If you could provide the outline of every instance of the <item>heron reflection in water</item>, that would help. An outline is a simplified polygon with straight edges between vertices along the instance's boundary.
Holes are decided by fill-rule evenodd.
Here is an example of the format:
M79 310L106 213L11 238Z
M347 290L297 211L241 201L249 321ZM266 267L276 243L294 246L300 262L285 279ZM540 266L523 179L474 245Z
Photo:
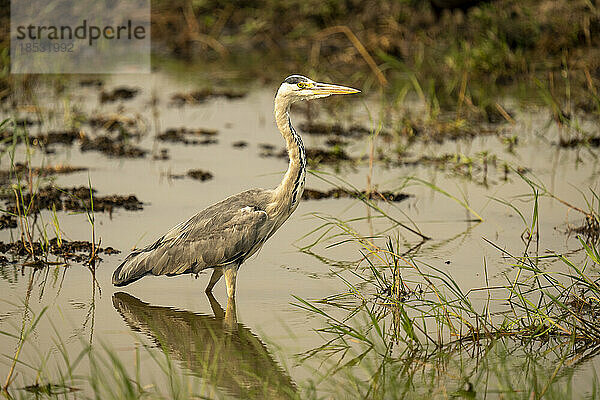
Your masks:
M147 304L128 294L120 292L113 295L113 305L131 329L147 336L159 347L168 352L170 357L180 361L184 367L194 374L204 379L210 384L236 397L246 399L288 399L297 398L296 388L290 377L275 361L263 342L244 325L237 323L235 299L228 299L226 312L211 294L207 294L214 316L200 314Z

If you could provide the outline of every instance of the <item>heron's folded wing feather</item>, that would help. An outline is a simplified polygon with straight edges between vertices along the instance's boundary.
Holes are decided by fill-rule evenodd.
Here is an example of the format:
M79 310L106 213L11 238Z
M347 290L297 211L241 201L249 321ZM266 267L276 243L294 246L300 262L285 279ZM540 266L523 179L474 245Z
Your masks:
M266 212L255 207L249 206L244 207L198 214L186 222L175 227L162 238L161 243L153 252L153 256L147 261L152 264L151 273L157 275L170 274L179 274L193 270L198 271L208 267L223 265L235 261L249 252L260 240L267 218Z
M270 225L264 208L270 199L270 191L259 189L252 189L230 197L203 210L186 221L176 226L152 244L142 249L132 252L115 271L113 275L113 284L122 286L136 280L149 273L157 275L174 275L190 272L197 272L203 269L233 262L247 254L260 241L266 240Z

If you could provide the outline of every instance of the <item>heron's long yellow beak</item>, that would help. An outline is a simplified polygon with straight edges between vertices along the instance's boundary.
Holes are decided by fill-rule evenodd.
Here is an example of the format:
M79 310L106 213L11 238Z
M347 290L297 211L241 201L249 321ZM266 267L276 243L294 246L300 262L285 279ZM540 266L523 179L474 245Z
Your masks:
M337 85L322 83L317 82L313 86L309 88L314 91L315 94L329 94L333 95L342 94L351 94L360 93L360 90L348 87Z

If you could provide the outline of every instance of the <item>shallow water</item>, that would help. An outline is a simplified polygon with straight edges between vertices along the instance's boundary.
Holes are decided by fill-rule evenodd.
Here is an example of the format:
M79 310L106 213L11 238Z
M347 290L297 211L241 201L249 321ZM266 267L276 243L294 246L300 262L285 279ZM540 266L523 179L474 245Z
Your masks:
M98 152L80 152L78 144L71 147L54 146L56 153L45 155L38 150L33 155L32 164L86 166L88 170L55 178L58 186L87 186L89 178L98 195L135 194L144 204L143 211L116 210L112 213L95 213L95 235L106 245L122 250L120 255L104 256L96 271L97 288L88 269L80 265L52 267L40 271L8 265L2 268L0 330L17 333L25 320L48 308L18 358L23 362L11 387L20 388L34 383L36 374L23 365L39 365L40 359L61 360L56 341L59 337L70 354L77 354L84 342L104 343L115 349L133 374L138 343L167 348L182 369L208 378L208 384L229 395L242 397L246 390L263 394L263 386L279 388L268 397L286 397L301 383L313 378L312 369L319 365L298 363L296 356L325 342L314 330L323 327L323 320L293 305L295 296L305 299L320 299L348 290L336 273L346 269L297 250L317 238L304 236L323 223L314 213L346 219L367 216L367 208L355 199L331 199L302 202L296 212L255 257L245 262L238 275L237 310L228 309L223 281L216 286L213 300L203 293L209 276L148 277L123 288L114 288L110 281L112 272L133 247L147 245L171 227L218 200L251 187L276 187L286 167L285 160L259 157L261 143L284 146L272 119L274 87L253 88L246 97L236 100L213 99L202 104L177 107L168 104L171 94L194 89L194 82L160 73L144 76L111 76L104 87L133 86L141 89L141 94L129 101L101 105L96 88L80 88L76 81L68 82L65 94L43 100L43 109L57 112L42 128L30 127L30 133L62 125L66 104L75 105L85 114L119 113L142 118L148 129L139 146L148 150L169 149L169 160L110 158ZM499 163L489 167L486 187L478 176L473 181L430 166L418 165L388 168L376 162L372 180L382 190L397 190L408 176L420 177L466 200L485 220L477 223L461 205L421 184L401 188L412 197L397 204L381 204L382 209L406 223L409 216L424 234L433 238L420 246L417 259L448 271L464 290L485 286L484 259L491 284L503 283L510 264L485 238L518 255L525 248L521 235L525 226L513 210L490 199L531 193L525 182L512 172L506 181ZM517 125L505 125L506 134L517 134L520 142L512 155L499 137L493 136L434 144L417 144L408 149L412 156L451 153L475 154L486 149L511 165L528 167L558 197L573 204L584 205L578 189L597 188L599 165L593 149L565 150L554 145L557 135L554 127L546 128L548 116L532 105L516 111ZM580 225L582 217L558 202L545 198L540 200L539 253L567 253L580 247L576 238L565 233L569 224ZM218 144L186 145L155 141L155 133L178 127L217 129ZM365 97L340 103L336 118L348 117L370 127L368 114L377 114L377 99ZM59 213L60 227L66 239L91 241L91 227L85 214ZM369 165L364 161L357 166L319 167L365 189ZM359 248L349 245L326 248L332 241L315 246L314 253L332 260L359 260ZM385 231L390 223L377 219L356 221L352 226L364 235ZM215 177L207 182L169 178L168 174L184 174L191 169L209 170ZM160 379L157 365L146 354L142 356L141 370L145 381ZM600 365L595 358L577 367L577 381L587 382ZM397 227L385 234L399 235L406 250L420 243L419 237ZM368 154L369 145L366 139L350 141L349 152L358 156ZM0 353L12 358L17 340L4 337L0 342ZM217 368L209 375L194 361L199 357L210 360ZM329 185L309 174L307 188L330 189ZM514 203L531 220L532 203L514 199ZM306 147L323 146L324 138L304 135ZM2 230L0 240L9 241L18 231ZM0 376L7 376L11 361L5 359L0 368ZM43 218L52 233L51 213L43 212ZM296 124L305 119L302 112L292 113ZM249 146L239 149L231 145L243 139ZM8 156L1 157L1 169L9 168ZM378 138L377 146L385 150L391 145ZM248 369L262 371L259 376L243 373ZM573 260L582 260L584 255L576 251Z

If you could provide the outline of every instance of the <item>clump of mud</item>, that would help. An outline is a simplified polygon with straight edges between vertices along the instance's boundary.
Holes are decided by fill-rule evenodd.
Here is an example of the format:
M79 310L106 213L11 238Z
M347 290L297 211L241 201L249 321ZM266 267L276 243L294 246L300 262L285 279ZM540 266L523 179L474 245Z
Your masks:
M101 196L93 198L93 205L94 211L99 211L112 213L113 209L120 208L130 211L137 211L143 209L143 204L134 194L126 196L116 195ZM82 211L82 209L91 209L91 202L85 199L77 201L71 197L71 200L67 205L67 209L72 210L77 210Z
M451 169L456 171L460 171L474 168L478 170L483 169L483 165L484 163L491 166L496 166L498 162L498 158L494 155L488 155L484 157L483 155L469 157L460 153L445 153L437 155L423 155L417 158L400 157L396 164L404 166L415 166L419 165L434 166L442 170Z
M586 138L561 138L558 143L559 147L570 148L576 148L581 146L600 147L600 136L593 136Z
M37 190L33 195L28 192L25 192L17 205L14 193L1 194L0 199L4 201L6 210L15 215L23 214L24 205L28 210L28 214L35 214L45 209L50 210L56 209L58 211L62 210L82 212L87 211L92 211L92 200L90 197L90 189L86 187L61 188L53 186L45 186ZM93 199L93 211L98 212L111 212L118 208L132 211L143 210L143 204L135 195L123 196L118 195L96 196L96 190L92 189Z
M149 152L132 144L132 138L140 139L146 131L147 126L139 116L129 116L116 113L118 114L103 114L87 117L83 116L84 121L92 128L103 130L98 135L89 135L82 133L80 137L81 151L98 151L110 157L137 158L143 158Z
M17 226L17 221L16 217L10 214L4 214L0 215L0 230L3 229L9 229L16 228Z
M154 161L155 160L169 160L170 158L168 149L164 148L162 148L153 153L152 157Z
M298 126L302 133L310 135L332 135L350 137L358 138L359 137L363 137L371 134L371 130L365 127L358 125L353 125L345 129L341 124L332 123L334 124L318 122L305 122L298 125ZM380 132L380 135L389 135L389 132Z
M198 129L176 128L178 129L173 128L165 131L157 136L157 139L161 141L173 143L182 143L188 145L206 145L218 143L218 140L214 138L219 132L215 130L199 128ZM198 137L202 137L202 139L198 139Z
M233 143L232 142L232 147L242 149L240 148L244 148L248 146L248 143L245 141L237 141Z
M142 135L144 127L142 121L138 118L128 116L119 114L101 114L88 117L85 120L88 125L93 128L100 128L105 130L108 132L119 132L124 137L138 137Z
M111 137L107 135L101 135L94 138L89 138L85 135L82 139L80 148L82 152L93 151L98 151L110 157L133 158L143 158L148 152L148 151L133 145Z
M97 135L90 135L83 130L73 130L52 131L32 136L18 134L12 129L0 130L0 142L7 144L14 142L19 144L27 140L31 145L44 147L49 154L55 151L50 147L59 144L69 146L73 145L75 141L79 141L82 151L98 151L112 157L119 157L140 158L145 156L148 152L130 143L132 138L140 138L146 130L146 126L141 119L118 114L88 116L80 115L81 120L90 127L103 130Z
M57 144L66 145L72 145L73 142L81 137L80 131L74 130L67 130L63 131L51 131L46 134L42 134L34 138L32 142L33 145L40 145L48 146Z
M28 136L28 141L35 146L45 146L45 147L57 144L68 145L72 145L74 141L80 137L80 132L76 130L66 130L62 131L50 131L47 133L34 136ZM3 130L0 130L0 141L4 143L12 143L13 140L19 144L23 142L25 136L20 134L16 136L12 129L7 129Z
M348 145L348 142L341 139L337 137L329 137L325 142L326 145L331 147L335 147L344 146Z
M405 153L399 154L396 159L381 155L377 160L386 162L388 166L400 167L405 166L421 166L432 167L438 170L447 172L455 176L467 179L475 183L481 184L485 186L496 183L500 180L506 181L509 175L514 171L520 174L525 174L531 172L528 168L516 165L511 166L506 162L499 159L497 155L486 151L482 151L475 154L469 155L458 153L445 153L433 155L422 155L418 157L413 157L409 154Z
M212 98L222 97L228 99L238 99L246 96L246 92L237 91L229 89L209 88L198 90L187 93L176 93L171 98L171 104L178 106L182 106L186 104L200 104Z
M417 140L424 142L442 143L447 140L456 141L456 140L467 139L484 136L498 135L499 131L496 127L480 125L471 125L465 120L447 120L440 119L429 121L424 121L420 119L413 119L409 117L405 117L398 128L398 134L402 137L408 138L411 142Z
M334 199L345 198L351 198L364 197L373 200L381 200L393 202L400 202L410 197L410 195L403 193L396 193L388 191L372 191L368 192L366 191L356 192L340 188L336 188L325 191L321 191L313 189L305 189L302 196L302 199L307 200L316 200L334 198Z
M120 100L128 100L133 98L139 93L139 89L135 88L123 87L118 87L110 91L102 90L100 94L100 103L114 102Z
M54 166L34 167L30 167L23 163L15 163L13 168L10 170L0 170L0 183L7 183L12 177L28 175L30 173L35 176L43 177L60 174L69 174L77 172L86 171L88 168L72 166L64 164L58 164Z
M317 165L321 163L329 164L333 164L338 163L344 161L348 161L352 158L341 148L337 147L329 150L314 148L310 148L306 149L306 154L309 164L313 165ZM287 157L287 152L285 154Z
M59 241L57 238L52 238L43 248L41 243L37 242L29 243L20 239L11 243L5 243L0 241L0 253L14 257L10 262L6 256L0 258L0 265L5 265L11 263L16 263L15 259L24 258L42 258L51 255L67 261L73 261L79 263L89 261L93 253L95 255L94 259L101 260L97 255L102 254L111 255L120 253L120 251L111 247L102 248L100 247L93 248L92 243L87 241L70 241L63 239ZM31 266L44 266L43 262L31 264Z
M335 147L330 149L309 148L305 149L307 159L309 164L313 166L320 164L337 164L344 161L349 161L353 159L340 147ZM286 149L282 149L277 153L274 146L261 144L259 146L261 150L260 155L262 157L273 157L288 160L288 155Z
M419 138L426 141L431 141L440 142L444 140L455 140L467 138L471 138L482 135L489 135L496 134L498 130L488 127L472 126L463 121L450 120L446 121L440 119L426 122L418 119L412 119L406 116L401 122L398 133L404 136ZM309 122L305 122L298 125L302 133L310 135L327 135L354 138L359 138L376 133L364 126L357 125L353 125L347 128L337 123ZM503 121L506 122L504 115L499 116L490 111L487 118L488 122L496 124ZM392 132L383 130L377 133L379 137L388 138L392 137ZM511 118L508 114L506 118Z
M574 233L582 236L588 241L597 242L600 238L600 220L597 215L591 214L587 214L584 222L581 226L573 228L568 228L568 233Z
M211 172L198 169L194 170L190 170L187 172L187 176L191 178L196 180L205 181L209 180L213 178L213 174Z
M83 79L79 81L79 85L83 87L101 87L105 84L104 83L103 81L99 79L90 78L88 79Z
M274 145L266 143L261 143L257 145L261 151L267 153L274 152L276 148Z

